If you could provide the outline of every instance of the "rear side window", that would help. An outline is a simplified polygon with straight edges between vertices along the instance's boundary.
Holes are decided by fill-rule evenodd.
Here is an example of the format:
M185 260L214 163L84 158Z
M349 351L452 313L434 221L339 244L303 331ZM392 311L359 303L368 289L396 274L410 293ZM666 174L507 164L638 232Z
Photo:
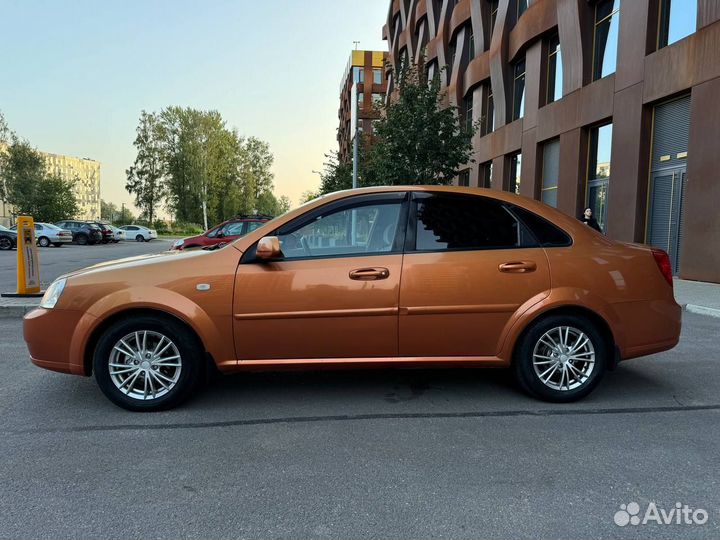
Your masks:
M511 207L512 211L532 232L542 247L558 247L569 246L572 244L572 240L568 234L547 220L523 208L512 205Z
M499 201L475 195L455 195L435 194L417 199L415 242L415 250L422 251L505 249L524 247L536 247L537 243L524 226Z

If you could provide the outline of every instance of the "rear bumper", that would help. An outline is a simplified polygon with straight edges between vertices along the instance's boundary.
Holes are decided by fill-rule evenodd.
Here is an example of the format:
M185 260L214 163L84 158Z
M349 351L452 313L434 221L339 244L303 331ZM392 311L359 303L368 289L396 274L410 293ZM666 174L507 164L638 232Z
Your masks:
M660 300L614 304L615 309L624 328L624 343L620 344L620 355L622 360L653 354L671 349L679 343L682 324L682 307L672 299Z
M75 358L71 351L75 330L83 314L82 312L65 310L36 308L25 315L23 322L23 335L28 347L32 363L42 368L63 373L84 374L83 358Z

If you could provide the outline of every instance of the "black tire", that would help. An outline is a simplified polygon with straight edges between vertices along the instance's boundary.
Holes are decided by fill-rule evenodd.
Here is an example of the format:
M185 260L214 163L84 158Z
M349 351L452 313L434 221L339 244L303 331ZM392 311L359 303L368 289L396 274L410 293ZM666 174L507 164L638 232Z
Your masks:
M97 344L93 358L94 375L101 390L110 401L127 410L142 412L165 410L175 407L190 397L204 379L204 350L198 338L182 324L169 317L144 315L121 320L115 323L104 332ZM143 331L156 332L173 341L179 352L181 365L179 377L176 383L166 394L146 401L128 396L118 388L111 377L109 364L114 346L123 338L129 334Z
M51 243L49 239L49 238L43 236L38 239L38 243L40 247L49 247Z
M63 243L53 243L53 246L57 248L62 247L63 245Z
M550 402L565 403L579 400L591 393L601 380L609 363L612 348L603 337L601 333L591 321L583 317L571 315L550 315L534 322L527 328L516 345L513 361L513 367L518 382L524 391L537 398ZM552 332L560 327L569 328L582 333L589 339L589 346L594 350L594 354L587 353L583 358L595 358L590 373L573 382L579 386L572 388L568 377L566 390L554 388L550 385L558 386L557 376L563 376L561 371L556 374L551 373L554 378L547 384L539 377L547 371L538 374L533 360L537 344L539 353L547 350L541 341L548 332ZM559 358L543 356L538 358L538 362L544 362L549 365L548 369L563 365ZM581 372L590 368L591 362L576 360L572 365ZM544 370L545 366L537 366L537 370ZM558 385L562 388L563 382L561 378Z
M82 246L87 245L90 243L87 235L83 233L77 235L76 240L77 244Z
M12 250L13 246L13 243L11 239L7 237L3 236L1 237L0 238L0 250Z
M139 234L138 234L135 239L136 239L136 242L145 242L145 239L143 235Z

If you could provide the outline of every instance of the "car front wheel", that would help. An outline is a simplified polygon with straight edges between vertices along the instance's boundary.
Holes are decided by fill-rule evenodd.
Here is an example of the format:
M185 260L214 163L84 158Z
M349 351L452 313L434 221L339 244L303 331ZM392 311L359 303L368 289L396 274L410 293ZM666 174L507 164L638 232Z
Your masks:
M201 380L203 351L197 338L181 324L169 318L142 316L124 320L110 327L101 337L95 351L93 364L96 381L104 394L116 405L132 411L152 411L168 409L178 405L192 394Z
M588 395L599 383L606 369L610 348L596 327L588 320L582 317L559 315L551 315L532 324L523 335L517 347L513 361L517 379L521 387L530 394L544 400L554 402L569 402L578 400Z
M0 237L0 250L10 250L13 248L13 244L11 240L9 238L5 237Z
M83 234L79 234L76 239L77 244L80 245L86 245L89 243L89 239L87 235Z

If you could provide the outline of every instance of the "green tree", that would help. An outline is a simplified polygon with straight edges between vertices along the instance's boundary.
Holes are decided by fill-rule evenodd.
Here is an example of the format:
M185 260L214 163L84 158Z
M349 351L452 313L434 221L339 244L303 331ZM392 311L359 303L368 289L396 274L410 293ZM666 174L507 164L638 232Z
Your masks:
M101 199L101 219L113 222L119 214L118 208L115 204Z
M0 168L2 192L0 194L7 203L14 207L19 215L31 215L37 221L51 222L75 216L79 210L73 187L73 181L65 180L58 175L49 173L44 159L41 154L27 142L19 139L12 133L10 143L0 157Z
M428 82L425 72L413 66L395 73L398 93L397 98L381 106L381 117L376 123L374 129L375 139L360 162L361 168L360 185L445 184L450 183L464 164L472 161L472 137L477 129L477 125L461 125L458 118L458 107L444 105L445 94L441 91L439 76Z
M133 144L137 150L137 155L134 163L126 172L126 190L135 196L135 204L151 224L156 216L156 211L165 196L165 185L163 181L164 171L164 162L162 152L161 140L158 133L159 123L157 116L142 111L136 133L136 138Z
M352 188L352 174L353 166L352 162L344 163L339 161L339 157L337 152L331 152L325 155L326 160L324 164L323 169L320 173L321 183L319 194L325 194Z

